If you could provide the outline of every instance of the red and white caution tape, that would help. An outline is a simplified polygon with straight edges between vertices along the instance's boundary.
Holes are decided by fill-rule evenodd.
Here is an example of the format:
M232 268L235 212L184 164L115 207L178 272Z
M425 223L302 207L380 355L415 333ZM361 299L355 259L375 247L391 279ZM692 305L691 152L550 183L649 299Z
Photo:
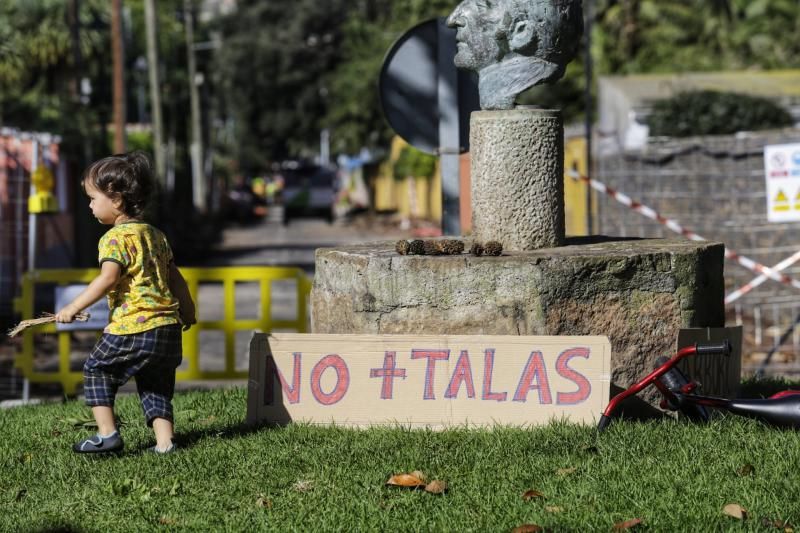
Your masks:
M683 235L691 240L700 241L706 241L707 239L681 226L677 221L664 217L651 208L633 200L626 195L598 181L581 175L576 170L568 170L568 175L574 179L578 179L588 183L593 188L608 195L637 212L658 222L674 232ZM791 286L800 289L800 281L794 279L771 268L761 264L745 256L740 255L725 247L725 257L730 260L735 261L749 270L766 276L771 279Z
M732 303L766 281L769 277L764 274L761 274L745 285L727 295L724 302L727 304ZM770 268L776 271L781 271L787 268L799 260L800 260L800 251L799 251Z

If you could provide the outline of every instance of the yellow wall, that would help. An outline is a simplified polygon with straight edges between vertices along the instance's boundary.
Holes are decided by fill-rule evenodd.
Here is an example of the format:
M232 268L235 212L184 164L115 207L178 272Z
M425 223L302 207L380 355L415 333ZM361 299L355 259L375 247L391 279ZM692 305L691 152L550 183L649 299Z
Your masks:
M382 164L379 174L375 180L375 209L379 211L396 211L404 217L425 219L440 222L442 216L441 193L441 175L438 162L434 174L430 179L422 177L414 178L410 180L396 180L393 175L393 167L401 151L407 144L400 136L395 136L392 142L389 160ZM412 191L416 198L416 208L412 213Z
M576 137L565 140L564 185L565 207L565 231L567 235L582 236L588 235L587 218L587 194L588 184L583 181L574 179L571 175L572 169L576 170L582 176L586 176L588 171L586 157L586 141L584 137ZM596 197L592 191L593 233L597 228L597 201Z

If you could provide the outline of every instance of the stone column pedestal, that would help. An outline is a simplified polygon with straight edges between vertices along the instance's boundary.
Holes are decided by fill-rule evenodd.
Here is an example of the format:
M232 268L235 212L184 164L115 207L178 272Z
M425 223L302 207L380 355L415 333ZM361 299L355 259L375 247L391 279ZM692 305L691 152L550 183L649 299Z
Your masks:
M512 110L498 111L477 111L472 113L470 121L472 218L473 237L480 242L495 240L501 242L506 251L525 251L562 246L565 242L563 172L563 124L559 111L520 107Z

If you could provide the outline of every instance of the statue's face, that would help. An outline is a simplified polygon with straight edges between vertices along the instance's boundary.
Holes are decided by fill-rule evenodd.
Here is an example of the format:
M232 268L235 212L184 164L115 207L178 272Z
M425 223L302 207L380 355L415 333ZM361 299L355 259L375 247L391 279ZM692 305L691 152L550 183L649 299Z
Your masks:
M456 29L457 52L454 59L455 65L460 68L478 71L492 64L499 62L504 54L503 48L498 39L500 26L505 10L502 0L463 0L448 17L447 22L448 26Z

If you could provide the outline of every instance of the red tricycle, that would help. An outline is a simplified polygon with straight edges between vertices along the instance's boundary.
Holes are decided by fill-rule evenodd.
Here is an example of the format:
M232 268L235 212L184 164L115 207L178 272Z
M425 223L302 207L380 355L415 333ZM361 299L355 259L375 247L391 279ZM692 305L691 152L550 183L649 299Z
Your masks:
M611 423L611 415L623 400L638 393L653 384L663 396L661 407L668 410L679 411L693 421L706 422L710 417L707 407L722 409L738 415L760 420L775 426L800 429L800 390L786 390L763 399L730 399L699 395L695 393L699 385L686 376L676 365L683 358L694 355L703 356L729 356L731 352L730 341L714 344L697 344L680 349L672 358L662 357L656 361L656 369L644 378L621 393L612 398L600 419L597 430L601 432Z

